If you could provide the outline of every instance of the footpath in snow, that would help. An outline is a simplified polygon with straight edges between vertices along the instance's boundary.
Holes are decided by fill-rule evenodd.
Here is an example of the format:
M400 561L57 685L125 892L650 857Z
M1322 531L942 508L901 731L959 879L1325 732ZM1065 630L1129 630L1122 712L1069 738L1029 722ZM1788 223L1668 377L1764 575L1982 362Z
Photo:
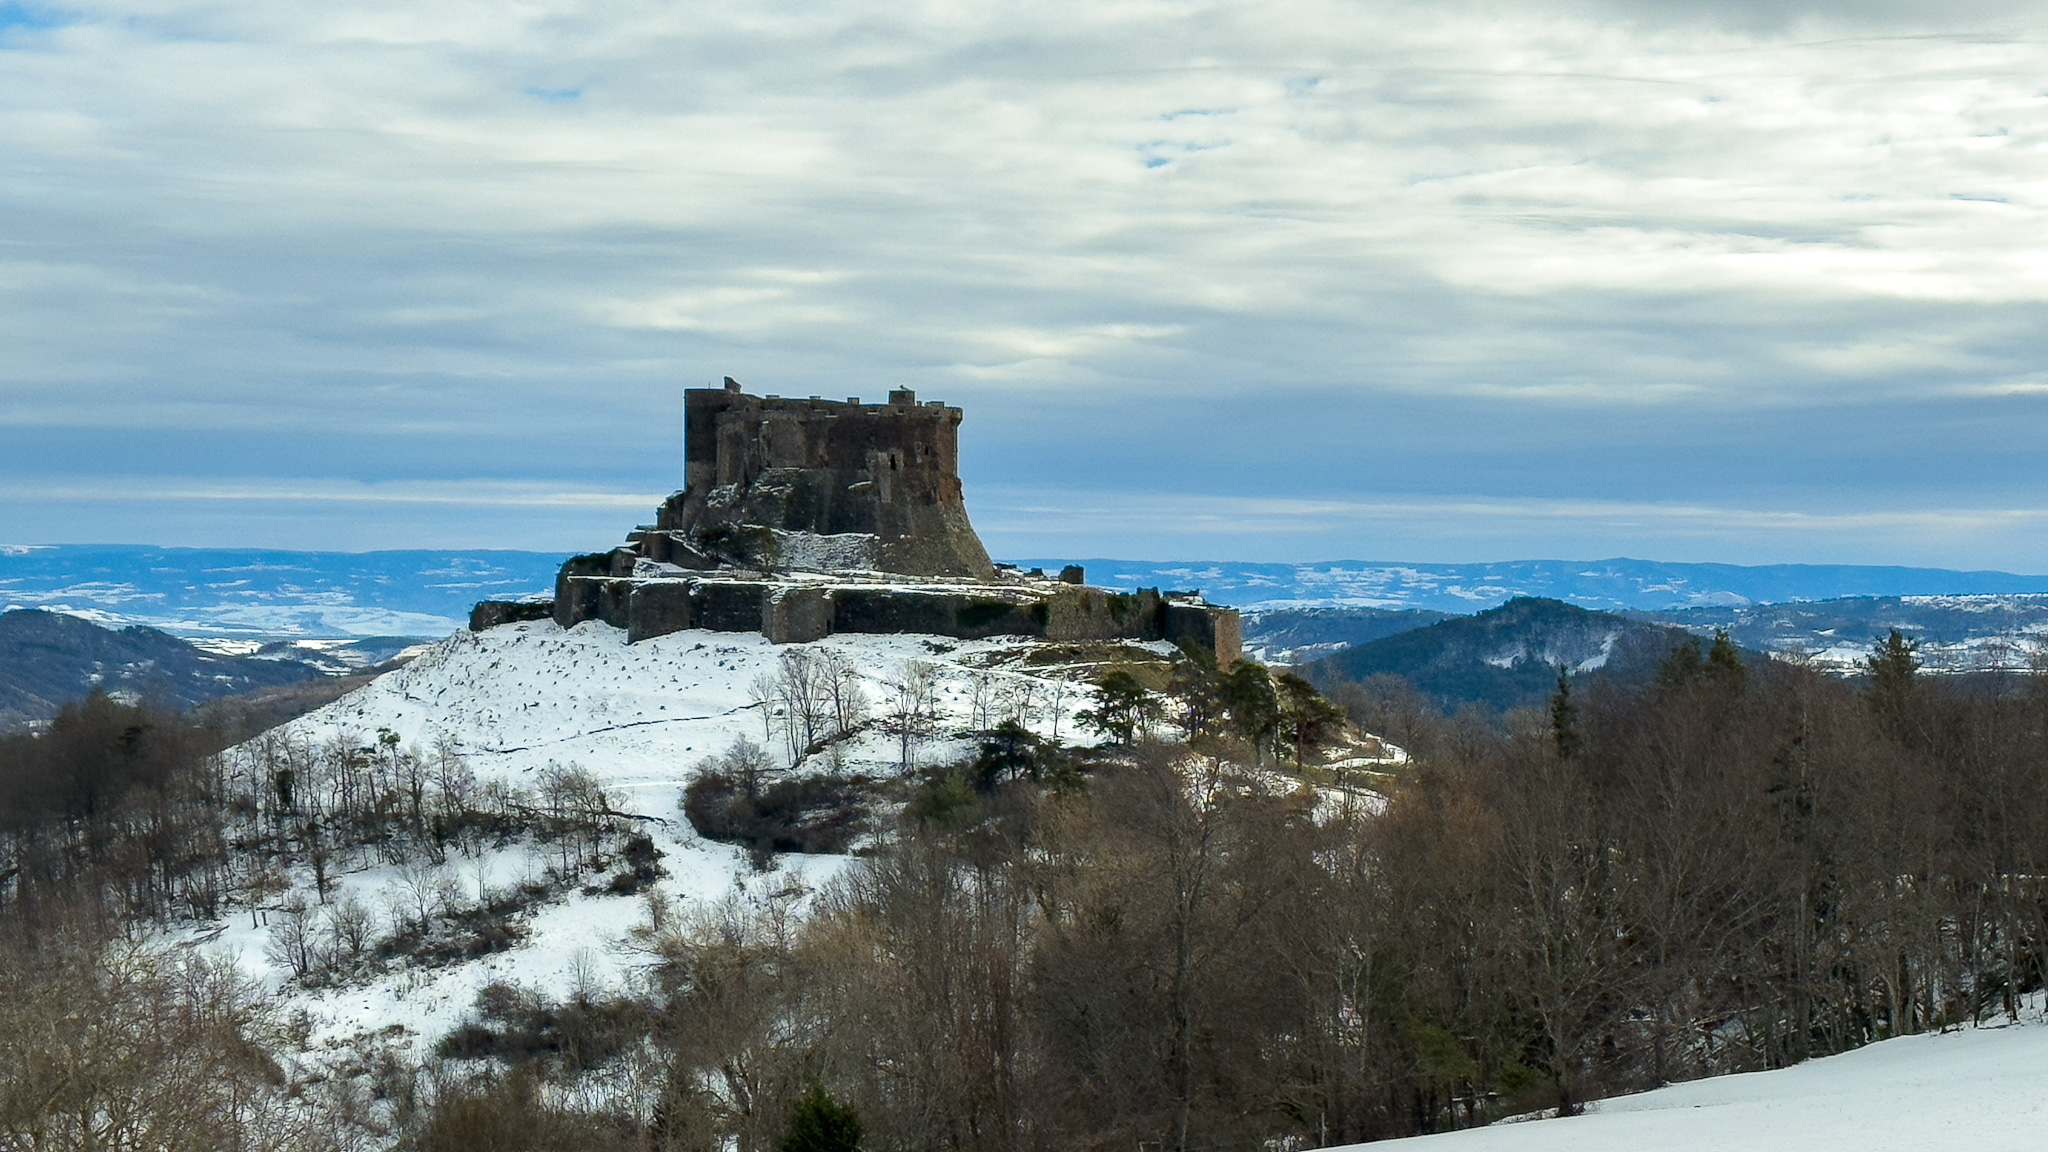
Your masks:
M1595 1103L1583 1116L1502 1124L1473 1130L1357 1146L1353 1150L1437 1152L1679 1152L2009 1152L2048 1150L2048 1025L2037 1016L2026 1023L1901 1038L1781 1070L1712 1078Z

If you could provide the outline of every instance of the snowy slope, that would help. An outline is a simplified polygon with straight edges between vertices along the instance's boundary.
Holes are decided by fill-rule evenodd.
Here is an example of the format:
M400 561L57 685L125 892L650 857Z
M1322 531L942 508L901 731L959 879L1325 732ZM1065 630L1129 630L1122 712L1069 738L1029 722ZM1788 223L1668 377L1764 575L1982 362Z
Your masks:
M2026 1023L1890 1040L1847 1054L1774 1071L1702 1080L1597 1103L1586 1116L1498 1125L1455 1133L1354 1146L1388 1152L1757 1152L2015 1152L2048 1148L2048 1096L2041 1091L2048 1068L2048 1024L2036 1015Z
M317 746L339 738L360 747L385 729L421 749L450 740L481 783L496 779L527 785L544 768L579 766L602 782L618 809L647 817L641 826L663 854L660 890L683 909L725 899L800 898L834 876L849 858L783 855L769 874L757 873L741 849L696 837L678 807L692 767L742 736L765 743L762 718L747 689L788 651L756 634L686 631L628 646L622 631L592 620L567 631L542 620L450 636L395 672L268 735ZM313 902L312 879L301 869L261 913L239 912L199 934L312 1017L314 1045L342 1053L376 1035L418 1053L460 1023L484 984L500 979L562 996L582 978L618 986L644 958L627 945L627 934L644 916L640 899L572 892L541 907L526 924L526 939L509 951L439 968L393 970L367 985L315 990L300 989L268 953L274 923L290 895ZM970 749L959 734L971 729L973 667L993 664L997 681L1046 683L1058 672L1017 662L1034 644L1013 639L965 642L907 635L849 635L807 646L838 650L864 671L872 700L885 699L885 681L912 658L932 663L940 672L938 737L922 747L920 763L946 763ZM444 870L471 895L515 886L537 868L535 855L515 846L471 859L452 856ZM400 869L381 865L341 877L341 888L375 910L403 895ZM892 739L873 733L848 742L842 756L844 771L895 772L898 752ZM1066 699L1059 733L1072 742L1075 710L1087 704L1078 691ZM1050 735L1053 717L1041 706L1030 726ZM255 740L228 755L257 756Z
M503 626L478 635L462 631L432 646L406 666L352 695L295 721L286 731L320 740L335 733L391 730L404 741L430 747L439 736L452 739L481 780L518 777L550 764L578 764L627 796L681 785L685 766L725 748L741 733L765 743L759 710L751 706L747 687L756 677L773 673L784 649L757 634L689 630L629 645L622 631L592 620L565 632L547 620ZM967 667L1018 655L1030 645L1012 638L960 641L909 635L843 635L806 647L839 650L869 674L869 696L881 699L885 680L910 659L928 660L946 673L939 700L949 728L966 728L969 718ZM850 766L874 768L893 762L893 749L872 738L850 751ZM1049 674L1011 666L998 675L1039 679Z

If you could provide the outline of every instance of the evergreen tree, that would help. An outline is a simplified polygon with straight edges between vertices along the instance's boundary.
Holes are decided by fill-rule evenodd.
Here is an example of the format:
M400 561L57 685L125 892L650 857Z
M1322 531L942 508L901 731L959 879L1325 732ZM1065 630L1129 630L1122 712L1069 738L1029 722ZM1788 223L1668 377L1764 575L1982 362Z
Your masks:
M1581 739L1578 731L1576 706L1572 699L1569 669L1560 664L1557 686L1550 705L1552 734L1558 754L1563 758L1575 756L1581 745Z
M1222 700L1231 720L1232 729L1253 746L1256 761L1262 760L1264 749L1282 722L1281 706L1270 672L1265 666L1249 660L1242 660L1223 677Z
M1318 748L1330 740L1332 734L1340 730L1344 720L1344 713L1329 701L1308 681L1292 673L1283 672L1274 679L1281 708L1280 729L1293 747L1297 769L1303 765L1306 751Z
M778 1152L859 1152L864 1132L863 1125L852 1108L834 1099L821 1085L815 1083L792 1105L787 1133L778 1146Z
M1094 728L1122 747L1132 744L1151 706L1150 694L1128 670L1114 668L1097 683L1099 707L1079 713L1082 723Z
M1747 668L1740 650L1725 631L1716 629L1714 640L1706 658L1705 672L1712 681L1726 689L1732 694L1740 694L1747 684Z
M1178 724L1189 737L1211 734L1215 730L1225 711L1222 699L1223 677L1213 652L1198 642L1184 638L1178 642L1182 658L1176 662L1168 690L1179 706Z
M1678 691L1689 685L1700 676L1704 668L1704 658L1698 637L1688 637L1674 645L1658 668L1657 681L1659 687L1667 691Z
M1870 677L1866 691L1869 704L1895 737L1903 738L1908 733L1918 692L1915 676L1921 665L1917 659L1918 641L1905 638L1895 627L1887 637L1874 645L1872 653L1865 661Z
M1894 627L1886 638L1877 642L1865 663L1871 675L1871 691L1877 696L1894 695L1910 691L1915 675L1921 666L1917 658L1918 641L1905 638L1899 630Z

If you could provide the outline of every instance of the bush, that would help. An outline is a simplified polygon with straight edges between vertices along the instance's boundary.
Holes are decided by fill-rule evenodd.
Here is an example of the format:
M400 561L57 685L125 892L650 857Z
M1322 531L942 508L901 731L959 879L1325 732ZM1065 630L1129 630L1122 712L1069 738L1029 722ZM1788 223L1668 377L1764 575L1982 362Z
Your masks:
M572 1074L603 1067L626 1053L644 1025L641 1008L629 999L546 1001L535 993L495 981L478 992L475 1017L441 1039L435 1052L442 1058L472 1060L493 1059L513 1069L536 1064L557 1068Z
M666 873L657 863L661 855L650 838L644 835L636 835L628 841L623 854L624 870L614 876L604 890L616 895L635 895Z
M707 839L742 845L762 856L780 852L823 854L845 853L867 824L862 781L820 776L789 779L749 791L739 780L722 772L705 772L686 788L684 810L692 828Z
M778 1146L778 1152L859 1152L864 1127L853 1109L835 1100L819 1085L814 1084L792 1107L788 1132Z

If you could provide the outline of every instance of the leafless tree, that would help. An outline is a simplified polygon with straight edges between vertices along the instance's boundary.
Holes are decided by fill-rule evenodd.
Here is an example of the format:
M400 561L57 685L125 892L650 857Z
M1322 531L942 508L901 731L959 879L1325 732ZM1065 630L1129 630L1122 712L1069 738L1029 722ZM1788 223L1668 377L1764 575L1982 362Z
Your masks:
M928 661L913 659L902 664L897 675L887 682L889 693L885 721L890 732L897 737L899 748L899 770L907 774L915 770L917 748L932 730L937 714L939 679L937 667Z
M831 670L812 650L804 647L791 647L782 652L776 682L776 698L783 716L791 766L795 767L822 736L824 720L832 714L833 690Z
M823 657L826 684L830 699L835 736L849 735L858 729L868 718L869 701L859 666L835 649L825 649Z

